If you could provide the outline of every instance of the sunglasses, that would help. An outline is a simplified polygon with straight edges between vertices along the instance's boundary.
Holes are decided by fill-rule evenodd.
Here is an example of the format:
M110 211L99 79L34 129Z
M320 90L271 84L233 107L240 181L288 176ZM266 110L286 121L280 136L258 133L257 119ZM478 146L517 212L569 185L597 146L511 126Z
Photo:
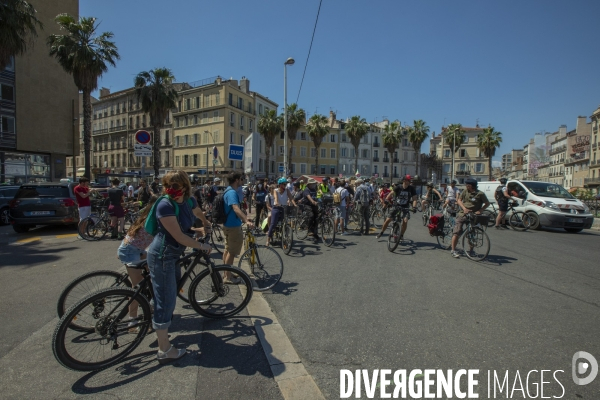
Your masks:
M165 185L169 188L171 188L175 190L178 190L183 188L184 187L177 183L171 183L167 185Z

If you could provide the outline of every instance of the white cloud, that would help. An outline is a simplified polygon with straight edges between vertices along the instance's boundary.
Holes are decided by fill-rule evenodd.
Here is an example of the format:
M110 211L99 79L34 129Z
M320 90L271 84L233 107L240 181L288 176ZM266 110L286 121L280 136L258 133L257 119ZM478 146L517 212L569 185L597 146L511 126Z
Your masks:
M502 162L500 161L492 161L492 167L496 167L500 168L502 166Z

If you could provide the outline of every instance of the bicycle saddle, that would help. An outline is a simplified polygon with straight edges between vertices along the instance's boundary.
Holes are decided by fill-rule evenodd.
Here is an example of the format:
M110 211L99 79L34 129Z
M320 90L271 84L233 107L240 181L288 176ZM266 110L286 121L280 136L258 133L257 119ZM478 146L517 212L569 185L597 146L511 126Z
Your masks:
M147 260L138 260L140 261L131 262L126 264L126 267L129 268L140 269L144 268L147 264Z

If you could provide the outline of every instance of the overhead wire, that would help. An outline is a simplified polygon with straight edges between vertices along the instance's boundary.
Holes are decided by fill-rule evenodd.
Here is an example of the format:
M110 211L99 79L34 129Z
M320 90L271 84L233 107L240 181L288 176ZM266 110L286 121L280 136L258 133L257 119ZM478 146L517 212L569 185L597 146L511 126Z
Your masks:
M320 0L319 6L313 31L311 40L307 57L301 82L296 102L296 104L298 104L299 98L301 91L306 71L313 43L317 25L321 7L322 3L322 0Z

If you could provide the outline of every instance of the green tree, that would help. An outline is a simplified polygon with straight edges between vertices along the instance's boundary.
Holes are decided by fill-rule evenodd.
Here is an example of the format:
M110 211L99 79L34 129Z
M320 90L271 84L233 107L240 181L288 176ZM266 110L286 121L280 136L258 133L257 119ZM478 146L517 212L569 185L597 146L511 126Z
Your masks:
M292 103L287 106L287 132L289 143L288 162L287 171L291 172L292 157L292 153L293 145L298 130L306 121L306 114L303 109L298 107L297 103ZM284 120L283 113L280 118L280 123L283 130Z
M330 130L329 125L329 121L327 117L323 115L319 114L314 114L309 120L307 126L307 130L308 134L311 138L316 149L316 171L319 172L319 149L322 143L323 138L328 134Z
M105 32L99 35L95 34L98 27L95 17L82 17L78 20L67 14L60 14L54 19L65 34L48 36L47 43L50 48L50 56L55 57L64 70L73 76L75 84L83 94L84 130L84 152L85 176L91 178L90 170L91 130L91 118L92 114L91 99L91 92L97 88L99 79L108 69L108 65L116 66L116 61L120 58L115 43L110 40L114 37L112 32Z
M450 150L454 153L464 144L465 140L465 132L463 129L461 124L451 124L442 132L444 142L446 142L450 148ZM454 175L454 163L452 163L451 168L451 177L455 176ZM441 150L443 151L443 146ZM443 152L442 156L443 159Z
M269 110L262 116L261 116L259 122L258 120L257 128L259 132L263 137L265 141L266 161L266 177L269 178L270 156L272 147L274 146L275 139L277 135L281 132L281 125L276 110Z
M32 5L26 1L22 0L5 0L0 2L0 71L4 70L14 56L24 54L27 50L27 46L32 45L35 37L37 37L37 28L43 29L43 25L36 17L36 11Z
M419 172L419 168L420 154L422 143L427 139L428 135L430 129L423 120L416 120L413 122L413 126L408 132L408 139L410 142L415 153L416 167L416 175L420 175ZM424 178L427 180L427 177Z
M153 127L153 137L152 144L153 158L154 176L158 177L161 163L160 156L160 130L163 126L170 109L176 107L177 93L173 86L175 78L172 73L168 68L157 68L152 70L140 72L134 79L134 84L138 100L141 101L143 112L149 114L150 118L150 122Z
M355 163L354 167L355 171L358 171L357 161L358 161L359 146L362 139L367 133L369 129L369 126L365 119L357 115L350 118L350 120L346 123L345 128L347 134L355 150Z
M483 129L483 134L478 135L477 140L477 146L481 152L488 158L488 178L491 182L492 176L492 158L495 154L497 149L499 148L502 141L502 133L498 131L495 131L494 127L489 126Z
M390 156L390 185L392 182L393 172L393 167L394 153L398 148L401 142L402 135L400 131L400 126L399 122L395 121L390 123L384 127L384 133L382 137L383 147L385 147L388 152Z

